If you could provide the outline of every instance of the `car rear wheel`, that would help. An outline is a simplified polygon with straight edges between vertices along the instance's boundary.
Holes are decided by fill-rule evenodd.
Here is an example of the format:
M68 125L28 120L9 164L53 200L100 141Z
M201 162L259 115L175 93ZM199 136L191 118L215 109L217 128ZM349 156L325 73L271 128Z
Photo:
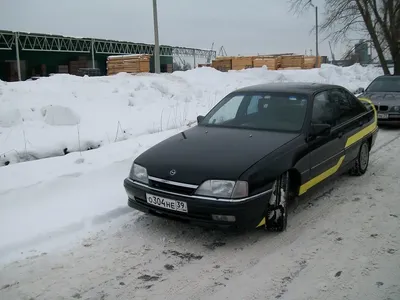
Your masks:
M353 176L360 176L364 174L367 170L369 163L369 156L370 152L369 145L368 141L363 141L360 148L359 153L355 162L355 164L349 173Z
M266 221L266 230L268 231L281 232L286 230L287 226L287 208L289 197L289 183L290 177L288 171L275 180L273 186L273 191L269 200L267 208Z

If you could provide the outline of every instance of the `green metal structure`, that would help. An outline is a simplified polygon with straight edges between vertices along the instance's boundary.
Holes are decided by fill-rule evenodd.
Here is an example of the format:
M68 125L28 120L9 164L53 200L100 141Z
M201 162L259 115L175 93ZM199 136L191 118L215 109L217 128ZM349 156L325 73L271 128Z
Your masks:
M19 72L18 77L20 81L30 77L33 70L37 70L42 64L46 65L47 73L55 73L58 65L66 65L69 61L84 57L88 60L97 62L96 67L100 69L103 75L106 73L106 60L109 55L138 54L148 54L152 55L154 50L154 45L111 40L87 38L77 38L58 35L5 31L0 31L0 80L7 80L6 62L12 61L16 62L17 66L16 70L21 70L20 62L25 61L25 72ZM160 45L160 59L161 69L164 70L163 65L172 64L174 56L192 56L194 60L198 57L208 58L209 57L216 58L216 51L204 49L198 49L182 47L176 47L164 45ZM151 61L151 72L154 72L154 62Z

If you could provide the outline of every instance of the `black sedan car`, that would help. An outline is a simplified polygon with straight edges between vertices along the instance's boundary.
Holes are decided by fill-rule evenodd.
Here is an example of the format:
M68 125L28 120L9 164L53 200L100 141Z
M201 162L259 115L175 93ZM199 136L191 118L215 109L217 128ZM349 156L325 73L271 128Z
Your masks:
M377 111L378 120L378 124L400 125L400 75L396 76L392 75L384 75L376 78L372 81L365 91L361 87L356 91L362 94L357 97L370 99L373 103Z
M296 197L302 195L328 178L344 172L359 176L366 172L369 162L369 155L378 133L376 110L368 100L364 103L345 88L333 85L306 83L276 83L252 86L236 90L225 97L205 116L198 116L198 125L171 137L150 148L134 160L129 176L123 181L128 197L128 205L137 210L159 216L189 221L198 224L247 229L261 227L273 231L284 231L287 225L287 203Z

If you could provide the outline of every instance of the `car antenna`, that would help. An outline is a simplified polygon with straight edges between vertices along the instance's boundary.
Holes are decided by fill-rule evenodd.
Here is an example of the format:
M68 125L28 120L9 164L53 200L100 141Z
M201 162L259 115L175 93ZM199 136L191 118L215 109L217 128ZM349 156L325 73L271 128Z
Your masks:
M187 138L184 132L182 131L181 133L184 139L188 139Z

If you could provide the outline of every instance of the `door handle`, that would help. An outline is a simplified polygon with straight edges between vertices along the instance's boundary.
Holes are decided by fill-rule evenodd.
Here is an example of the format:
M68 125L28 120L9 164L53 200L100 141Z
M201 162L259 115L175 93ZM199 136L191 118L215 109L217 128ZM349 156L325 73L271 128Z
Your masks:
M343 132L338 132L338 138L342 138L343 134Z

